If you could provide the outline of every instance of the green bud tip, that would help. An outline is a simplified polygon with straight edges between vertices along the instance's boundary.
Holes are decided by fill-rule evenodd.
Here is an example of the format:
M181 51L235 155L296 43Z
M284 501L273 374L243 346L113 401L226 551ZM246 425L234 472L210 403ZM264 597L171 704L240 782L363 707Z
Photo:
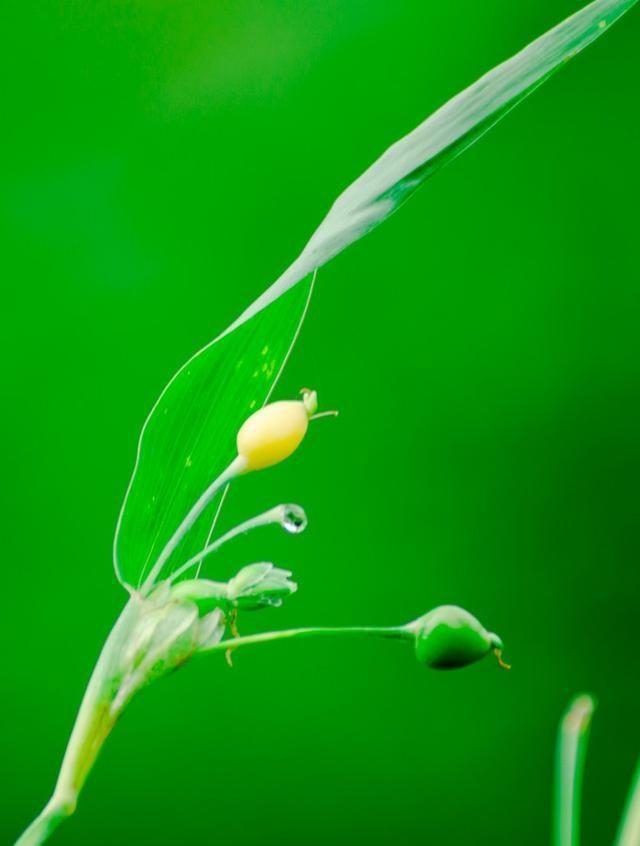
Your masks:
M406 628L414 635L416 654L419 661L434 669L451 669L463 667L482 659L491 652L495 654L501 667L508 668L501 657L503 648L502 640L494 633L487 631L476 618L464 609L457 606L447 605L436 608L409 624Z

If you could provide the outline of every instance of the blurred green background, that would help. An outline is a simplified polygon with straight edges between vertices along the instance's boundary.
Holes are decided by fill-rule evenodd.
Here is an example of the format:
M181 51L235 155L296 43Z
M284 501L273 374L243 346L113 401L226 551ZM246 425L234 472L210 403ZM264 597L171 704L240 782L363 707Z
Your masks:
M219 658L197 662L139 696L111 737L87 785L76 817L55 836L60 844L227 842L237 846L340 843L539 844L549 840L553 748L558 717L572 693L589 689L599 698L586 779L584 843L610 843L640 745L638 658L638 557L640 378L637 200L640 188L638 103L640 15L637 9L435 180L392 220L321 271L310 316L277 395L292 396L302 384L318 388L323 407L340 407L339 421L321 421L294 460L249 480L229 496L224 526L281 500L303 503L311 526L299 539L269 530L232 547L219 571L263 557L293 569L302 589L283 609L248 618L243 629L302 624L401 623L444 601L462 604L503 636L513 672L503 673L490 661L452 675L427 672L398 644L308 642L270 645L238 655L233 671ZM454 2L312 0L5 2L1 62L4 79L2 385L3 694L0 707L3 752L0 840L9 843L47 798L93 660L125 598L110 566L112 534L144 416L164 384L186 357L225 327L294 258L337 194L389 145L450 96L578 7L576 0Z

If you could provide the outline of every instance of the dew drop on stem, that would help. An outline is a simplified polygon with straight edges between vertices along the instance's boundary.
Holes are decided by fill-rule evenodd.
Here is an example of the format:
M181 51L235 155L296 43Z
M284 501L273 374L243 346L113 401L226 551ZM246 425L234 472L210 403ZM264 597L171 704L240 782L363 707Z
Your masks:
M281 524L286 531L292 534L298 534L302 532L306 529L308 523L306 514L300 506L291 504L284 506L282 515Z

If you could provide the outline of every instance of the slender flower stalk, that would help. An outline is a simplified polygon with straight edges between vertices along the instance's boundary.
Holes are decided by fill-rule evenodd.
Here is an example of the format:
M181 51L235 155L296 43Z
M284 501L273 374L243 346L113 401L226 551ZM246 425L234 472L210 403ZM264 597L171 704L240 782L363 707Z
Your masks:
M143 592L149 590L157 580L161 573L163 568L186 534L193 526L199 517L218 492L222 488L243 472L246 467L246 459L242 456L238 455L231 463L207 488L198 499L187 514L164 547L141 588Z
M266 632L223 640L206 651L211 652L233 650L246 646L283 640L322 637L377 637L389 639L400 639L414 641L414 634L404 626L391 627L350 626L352 627L304 627Z
M227 532L215 541L209 544L199 553L188 560L171 574L168 578L168 582L173 582L185 574L204 559L231 540L256 528L277 523L283 526L293 533L301 531L307 520L303 510L299 506L287 505L279 505L245 521ZM291 525L296 527L289 529L287 519ZM296 524L294 520L301 521Z

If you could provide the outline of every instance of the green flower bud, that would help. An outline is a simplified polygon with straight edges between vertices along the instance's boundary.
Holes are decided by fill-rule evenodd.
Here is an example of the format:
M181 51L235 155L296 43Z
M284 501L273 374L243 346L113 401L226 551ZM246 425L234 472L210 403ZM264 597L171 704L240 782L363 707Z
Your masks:
M265 607L273 607L280 606L284 598L297 591L297 585L289 579L291 572L277 568L269 563L255 563L242 568L235 577L230 580L227 586L227 596L230 603L235 607L248 610L254 610Z
M487 631L475 617L465 610L457 606L447 605L436 608L409 624L406 628L414 634L416 654L419 661L434 669L452 669L462 667L480 660L493 651L502 667L509 668L501 659L503 645L501 639L495 634Z
M284 598L297 591L297 585L289 579L291 572L274 567L272 563L256 563L244 567L227 583L201 579L186 580L178 583L171 588L170 596L174 600L195 603L201 615L211 612L218 607L224 610L235 609L253 610L265 607L280 606Z

